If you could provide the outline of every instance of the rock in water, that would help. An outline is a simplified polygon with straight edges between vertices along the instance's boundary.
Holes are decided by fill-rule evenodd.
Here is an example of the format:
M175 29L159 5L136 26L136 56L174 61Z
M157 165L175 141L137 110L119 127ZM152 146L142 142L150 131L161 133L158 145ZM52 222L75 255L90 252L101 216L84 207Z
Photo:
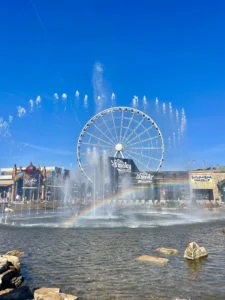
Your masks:
M9 251L4 255L18 256L16 257L23 256L25 255L25 253L19 250L12 250L10 251Z
M166 255L178 254L180 252L176 249L170 248L157 248L156 251Z
M59 300L60 294L60 289L58 288L42 288L35 290L34 295L34 300Z
M17 256L9 255L3 255L2 257L6 258L8 261L10 263L16 268L19 273L21 271L21 267L19 259Z
M75 296L62 293L61 293L59 288L42 288L35 290L34 295L34 300L76 300L79 299Z
M23 283L24 279L21 275L17 275L6 281L3 281L2 284L1 288L3 289L10 288L17 288Z
M144 255L137 257L136 260L139 261L147 262L155 265L159 265L162 266L167 265L168 261L168 259L166 258L159 257L148 255Z
M207 257L209 255L204 247L199 247L197 243L193 242L191 243L190 243L186 249L184 254L184 258L192 260L199 259L203 257Z
M0 258L0 274L1 274L7 270L8 268L8 262L7 258L1 257Z
M0 285L1 289L2 287L4 284L4 283L9 281L14 277L18 274L17 273L15 269L10 269L4 272L0 275Z
M12 289L3 289L5 290L0 290L0 296L8 293L14 290ZM0 297L0 299L1 299L1 298Z
M11 291L9 289L9 292L7 293L2 294L0 297L1 300L32 300L33 298L32 294L29 288L30 287L24 286L22 287L20 287Z

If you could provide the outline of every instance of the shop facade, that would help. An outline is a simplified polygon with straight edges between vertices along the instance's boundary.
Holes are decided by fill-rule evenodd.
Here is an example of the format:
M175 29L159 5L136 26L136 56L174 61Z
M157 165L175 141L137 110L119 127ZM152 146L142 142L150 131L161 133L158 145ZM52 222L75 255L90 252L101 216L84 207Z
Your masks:
M52 167L36 167L31 163L27 168L19 167L15 164L13 168L2 168L0 178L0 199L5 200L17 201L24 200L22 201L39 200L56 200L60 200L64 197L63 192L64 183L69 177L69 171L62 168Z
M225 172L218 170L197 170L193 171L190 171L189 174L190 192L192 200L196 200L198 202L210 201L214 201L225 202Z

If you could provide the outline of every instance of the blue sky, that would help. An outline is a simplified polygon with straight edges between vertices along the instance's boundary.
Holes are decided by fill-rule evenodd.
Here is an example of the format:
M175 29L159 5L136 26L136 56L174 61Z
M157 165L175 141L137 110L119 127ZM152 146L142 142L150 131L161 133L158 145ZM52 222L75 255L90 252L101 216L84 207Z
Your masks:
M62 1L36 0L7 0L0 3L0 28L1 44L0 67L0 117L8 121L9 115L15 117L9 125L10 137L0 136L1 150L0 167L8 167L15 163L25 165L32 161L36 164L59 165L67 167L71 164L76 165L76 157L75 150L78 136L83 126L96 111L94 103L94 89L92 79L95 62L100 62L104 69L104 88L109 99L112 91L116 94L117 104L130 106L134 95L142 98L145 94L150 104L147 112L159 125L166 141L174 130L174 124L168 117L155 113L153 104L157 96L161 105L164 101L167 106L170 101L174 110L184 108L187 119L187 129L181 140L174 149L166 149L165 168L187 169L188 161L196 161L195 166L216 164L225 165L224 155L225 151L225 120L224 116L225 106L225 37L224 33L225 23L225 2L221 0L213 1L165 1L85 0L80 1L66 0ZM40 107L35 106L33 112L29 111L29 99L35 100L38 95L42 96ZM25 107L27 114L19 119L17 114L17 106ZM85 94L89 95L89 108L84 110L82 102ZM61 96L64 92L67 96L67 104L63 103ZM55 104L54 93L58 93L60 100ZM110 99L106 100L102 108L111 105ZM75 93L78 89L80 95L77 103Z

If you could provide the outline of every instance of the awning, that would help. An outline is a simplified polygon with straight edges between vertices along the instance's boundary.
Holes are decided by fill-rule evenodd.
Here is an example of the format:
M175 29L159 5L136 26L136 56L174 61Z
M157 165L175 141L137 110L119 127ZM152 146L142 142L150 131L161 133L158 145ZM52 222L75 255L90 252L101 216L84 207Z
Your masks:
M0 180L0 187L3 186L8 186L13 185L14 181L13 183L13 180Z

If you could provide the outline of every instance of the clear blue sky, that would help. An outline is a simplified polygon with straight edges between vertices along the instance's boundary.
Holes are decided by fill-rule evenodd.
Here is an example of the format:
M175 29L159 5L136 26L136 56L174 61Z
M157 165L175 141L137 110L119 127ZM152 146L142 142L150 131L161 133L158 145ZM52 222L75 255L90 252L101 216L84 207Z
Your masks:
M54 164L67 166L76 164L75 148L78 136L82 127L95 112L92 81L93 65L99 61L104 66L105 88L110 96L113 91L116 95L118 105L130 105L134 94L142 98L144 94L152 102L157 96L160 102L172 103L173 107L179 110L185 109L188 125L180 146L165 157L167 165L173 165L185 170L188 161L196 160L196 166L201 166L203 160L208 164L216 164L225 165L225 45L225 2L221 0L214 1L198 0L183 1L123 0L66 0L62 1L36 0L9 0L0 2L0 30L1 44L0 67L0 116L7 120L10 115L15 116L9 128L12 137L0 136L1 148L0 167L8 167L15 163L25 165L31 162L50 165ZM41 107L36 107L22 118L17 117L17 105L27 109L30 98L35 100L39 94L42 100ZM80 103L86 93L89 98L89 109L85 110L73 100L77 89L80 93ZM66 106L59 98L58 104L54 103L53 93L66 93L68 97ZM156 122L163 123L166 129L173 125L155 114Z

